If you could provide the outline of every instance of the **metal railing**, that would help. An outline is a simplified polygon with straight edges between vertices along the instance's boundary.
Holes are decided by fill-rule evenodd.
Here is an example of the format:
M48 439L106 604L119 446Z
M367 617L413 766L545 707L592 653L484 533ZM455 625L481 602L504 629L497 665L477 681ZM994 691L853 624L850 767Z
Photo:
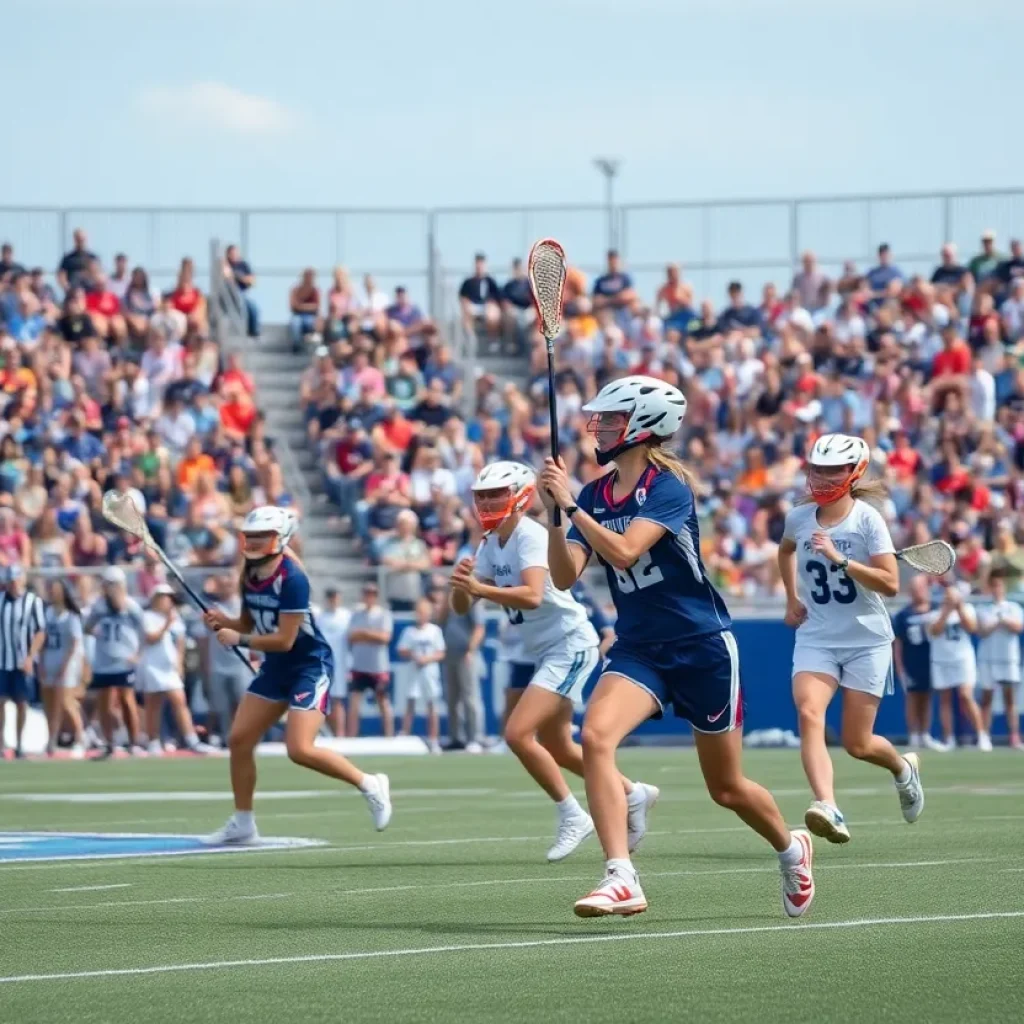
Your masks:
M156 287L171 288L182 255L211 256L210 238L237 242L258 277L251 294L270 321L285 319L288 290L303 267L310 266L326 281L335 265L346 264L354 275L373 273L379 286L388 290L401 283L438 322L448 323L458 305L452 301L460 280L469 273L473 252L484 248L499 278L513 257L524 257L533 239L542 235L559 236L574 264L589 272L601 271L610 214L617 226L618 243L642 295L653 296L668 261L680 261L699 292L719 299L729 278L738 277L752 290L768 279L785 286L803 249L815 250L825 271L837 271L844 260L873 261L878 242L890 242L895 261L911 272L932 270L943 242L955 241L966 256L972 254L983 229L1024 230L1024 187L942 192L619 204L613 208L600 204L375 209L327 208L36 208L0 207L0 236L14 243L16 256L22 264L55 268L76 227L85 228L91 248L108 261L120 250L147 269Z

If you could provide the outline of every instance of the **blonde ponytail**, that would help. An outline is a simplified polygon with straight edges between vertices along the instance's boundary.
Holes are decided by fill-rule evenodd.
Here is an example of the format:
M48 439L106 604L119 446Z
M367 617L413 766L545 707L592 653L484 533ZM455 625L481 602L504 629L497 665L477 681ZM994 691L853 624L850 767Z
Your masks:
M649 446L647 454L649 461L660 470L671 473L696 492L699 486L699 479L664 442L659 442Z

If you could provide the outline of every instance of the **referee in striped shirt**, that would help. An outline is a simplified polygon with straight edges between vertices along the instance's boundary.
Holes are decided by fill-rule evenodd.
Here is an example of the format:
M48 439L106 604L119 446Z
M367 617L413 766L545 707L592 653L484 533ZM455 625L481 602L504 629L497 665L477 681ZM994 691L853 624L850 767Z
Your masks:
M27 707L33 691L35 666L45 642L44 602L35 594L26 591L24 571L19 565L13 565L1 570L4 589L0 593L0 760L4 757L4 735L6 702L10 700L16 704L16 738L15 757L22 757L22 739L27 713Z

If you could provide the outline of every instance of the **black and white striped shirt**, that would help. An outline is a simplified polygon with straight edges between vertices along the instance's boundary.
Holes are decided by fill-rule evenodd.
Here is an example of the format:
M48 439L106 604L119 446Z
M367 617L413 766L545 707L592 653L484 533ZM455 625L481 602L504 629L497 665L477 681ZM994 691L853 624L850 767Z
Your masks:
M36 634L45 630L44 601L37 595L28 591L15 599L4 590L0 595L0 670L8 671L20 669L29 652L31 643Z

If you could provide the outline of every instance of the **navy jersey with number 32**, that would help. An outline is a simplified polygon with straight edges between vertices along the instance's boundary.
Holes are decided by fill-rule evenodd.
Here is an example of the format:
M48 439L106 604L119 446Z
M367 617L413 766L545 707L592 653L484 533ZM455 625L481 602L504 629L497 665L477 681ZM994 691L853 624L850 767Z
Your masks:
M242 602L252 617L254 633L266 636L277 631L280 614L302 614L303 618L294 644L290 651L266 653L265 666L272 670L291 670L316 665L331 665L333 660L330 647L317 626L311 608L311 595L308 577L296 561L286 555L275 573L263 580L256 581L246 578L242 588Z
M700 556L699 532L692 489L675 475L652 466L645 471L632 493L617 503L612 499L616 472L584 486L576 504L604 527L622 535L634 519L650 520L665 527L665 534L627 570L616 569L599 559L604 567L617 612L616 633L631 643L646 642L687 641L728 630L732 623L724 602L706 575ZM574 525L569 531L568 540L592 552L582 534Z

